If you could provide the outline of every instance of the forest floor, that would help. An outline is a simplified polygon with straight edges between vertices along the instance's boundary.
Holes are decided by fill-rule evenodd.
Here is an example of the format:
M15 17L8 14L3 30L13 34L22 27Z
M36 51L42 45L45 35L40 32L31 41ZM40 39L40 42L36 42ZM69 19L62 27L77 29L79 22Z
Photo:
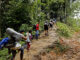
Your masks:
M56 28L51 29L53 30L49 30L49 36L45 36L43 31L43 33L41 33L40 38L39 40L33 40L31 46L30 50L28 53L26 49L24 51L24 59L22 60L80 60L80 37L79 33L75 33L72 37L67 39L63 37L59 38L59 37L56 32ZM46 52L46 49L52 46L54 46L55 41L58 41L56 40L60 40L62 44L68 45L70 47L66 52L59 54L57 54L53 51L54 49L49 52ZM20 60L20 58L19 54L20 54L19 52L16 56L16 60Z

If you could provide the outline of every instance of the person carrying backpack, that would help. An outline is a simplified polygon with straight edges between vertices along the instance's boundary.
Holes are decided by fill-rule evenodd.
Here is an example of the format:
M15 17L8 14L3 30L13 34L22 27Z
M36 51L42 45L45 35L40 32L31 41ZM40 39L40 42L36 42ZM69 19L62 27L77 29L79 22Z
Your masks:
M49 24L49 25L52 31L53 25L53 21L51 20Z
M44 26L45 35L48 35L48 23L49 22L45 21Z
M19 33L14 30L10 28L8 28L7 27L6 32L10 37L10 41L9 39L7 46L10 53L11 52L12 53L12 57L11 60L15 60L16 52L17 54L16 50L21 51L20 56L20 60L24 60L23 59L24 48L22 48L20 43L18 42L23 39L26 40L27 39L24 35L23 36L24 32L22 29Z

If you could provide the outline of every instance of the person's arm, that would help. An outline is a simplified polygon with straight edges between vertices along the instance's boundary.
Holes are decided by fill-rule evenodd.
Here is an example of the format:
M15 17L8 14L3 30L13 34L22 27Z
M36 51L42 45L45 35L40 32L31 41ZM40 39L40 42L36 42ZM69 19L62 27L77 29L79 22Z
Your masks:
M22 39L27 40L27 37L24 37L23 35Z

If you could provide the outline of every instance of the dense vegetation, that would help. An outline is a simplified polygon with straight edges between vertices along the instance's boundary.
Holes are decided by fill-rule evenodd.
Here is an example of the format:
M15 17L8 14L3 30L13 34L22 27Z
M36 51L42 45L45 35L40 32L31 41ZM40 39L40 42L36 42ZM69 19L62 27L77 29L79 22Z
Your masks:
M75 20L71 20L69 17L70 20L68 20L68 18L71 13L71 9L72 9L74 8L70 8L70 0L0 0L0 37L3 37L1 38L0 39L0 40L4 37L6 36L5 33L6 28L9 27L13 28L18 31L19 30L23 29L24 31L25 29L25 32L32 29L33 25L37 23L39 20L40 22L40 31L44 30L43 29L43 25L45 20L49 20L55 18L59 21L64 22L66 22L66 24L58 22L57 25L59 29L58 28L58 32L62 35L66 36L67 37L71 35L72 34L70 34L72 30L73 32L73 29L77 29L75 30L78 31L78 28L79 26L76 27ZM5 60L7 59L3 57L6 57L8 54L7 49L3 49L5 50L0 51L0 58L1 58L0 60ZM72 27L72 29L71 28L69 27ZM34 35L34 30L33 33ZM74 23L71 23L72 22ZM69 25L66 25L67 24Z
M32 25L34 25L34 24L38 22L36 21L41 21L41 24L39 25L44 25L43 24L45 20L48 20L52 18L57 18L62 21L62 19L64 19L68 14L69 10L70 11L69 7L70 9L69 4L70 6L70 1L68 0L6 0L8 1L2 0L0 4L1 13L0 16L1 16L0 19L0 36L4 36L5 30L8 26L9 27L16 29L17 31L22 28L23 29L26 31L26 30L31 29ZM41 30L44 28L41 26ZM22 27L22 26L27 26L23 28Z
M80 24L80 19L76 18L78 19L74 19L75 14L78 13L77 11L76 13L74 12L80 9L79 5L80 7L80 2L76 2L78 3L72 3L71 12L71 13L66 19L66 20L65 24L60 22L57 22L57 28L58 26L57 32L58 32L60 36L70 37L74 32L79 32L80 30L80 26L79 22Z

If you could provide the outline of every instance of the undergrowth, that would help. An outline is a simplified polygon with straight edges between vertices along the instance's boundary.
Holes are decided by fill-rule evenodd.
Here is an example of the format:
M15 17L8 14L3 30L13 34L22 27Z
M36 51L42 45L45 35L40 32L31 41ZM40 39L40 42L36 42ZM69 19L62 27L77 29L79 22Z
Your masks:
M58 40L54 43L54 47L50 48L52 47L50 47L46 49L47 53L51 52L52 51L56 53L57 54L62 54L66 52L66 50L67 52L70 47L66 44L64 44L60 43L60 40Z
M57 31L60 36L69 37L71 36L72 32L70 28L70 27L63 23L59 22L57 22L57 28L58 26Z
M61 41L56 41L54 50L55 52L55 53L59 54L57 53L61 53L61 54L66 52L69 48L70 47L66 44L63 44L59 42Z
M12 55L11 53L9 56L8 51L8 49L6 48L2 48L4 49L0 50L0 60L9 60Z
M65 23L57 22L57 28L58 26L57 32L59 36L67 37L71 37L73 33L74 35L74 32L79 32L80 30L80 23L79 25L80 21L79 19L76 20L72 18L67 18L67 22Z
M80 19L67 18L67 25L71 27L70 28L76 32L79 32L80 30Z

